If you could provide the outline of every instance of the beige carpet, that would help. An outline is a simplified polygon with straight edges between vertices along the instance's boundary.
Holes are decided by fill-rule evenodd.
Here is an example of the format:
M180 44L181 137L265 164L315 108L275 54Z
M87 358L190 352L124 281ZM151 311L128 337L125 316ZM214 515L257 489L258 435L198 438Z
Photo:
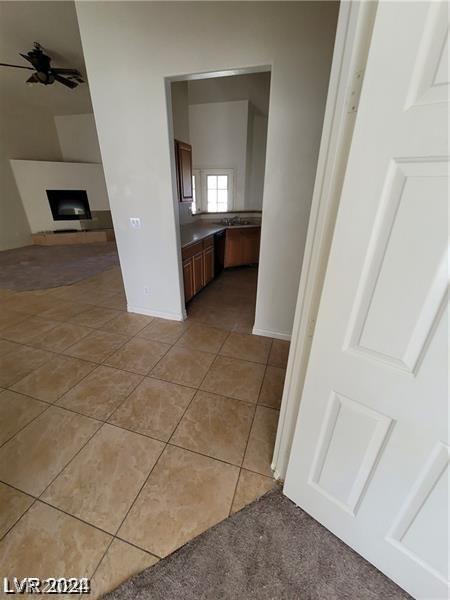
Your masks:
M117 250L115 242L98 242L100 243L48 247L44 246L29 246L0 252L0 289L7 289L19 291L24 291L62 286L71 284L99 273L119 264Z
M108 600L245 600L287 599L292 600L407 600L410 596L284 496L279 490L267 494L260 499L190 542L176 552L135 576L104 597Z

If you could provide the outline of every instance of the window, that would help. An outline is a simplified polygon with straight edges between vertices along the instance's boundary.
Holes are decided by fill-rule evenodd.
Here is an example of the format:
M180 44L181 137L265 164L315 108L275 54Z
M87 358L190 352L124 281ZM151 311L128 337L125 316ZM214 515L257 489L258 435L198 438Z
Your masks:
M227 175L206 175L207 201L207 212L226 212L228 209L228 195L229 197L228 188L229 184Z
M197 202L196 187L197 189L197 182L200 178L200 172L198 171L194 171L193 169L192 180L192 198L191 211L193 214L197 212L198 208L199 202Z
M226 212L232 210L233 206L233 170L229 169L193 169L192 174L192 183L193 193L192 212Z

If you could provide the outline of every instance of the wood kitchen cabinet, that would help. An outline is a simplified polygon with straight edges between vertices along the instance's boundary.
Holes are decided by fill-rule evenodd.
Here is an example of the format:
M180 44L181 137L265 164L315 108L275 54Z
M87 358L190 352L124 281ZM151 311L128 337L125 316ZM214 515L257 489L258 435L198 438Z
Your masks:
M185 302L187 302L206 286L214 277L214 238L211 236L203 240L182 249L183 269L184 284Z
M214 279L214 247L212 246L205 249L203 254L204 260L204 284L205 286L209 283Z
M178 191L180 202L192 202L193 198L192 175L192 147L187 143L175 140L175 149L176 171Z
M200 252L193 256L194 290L194 296L204 287L204 253L202 249Z
M192 259L188 259L183 261L183 269L184 289L185 301L188 302L194 295L194 291L193 268L193 263Z
M260 235L260 227L253 227L239 228L226 229L224 268L259 263Z

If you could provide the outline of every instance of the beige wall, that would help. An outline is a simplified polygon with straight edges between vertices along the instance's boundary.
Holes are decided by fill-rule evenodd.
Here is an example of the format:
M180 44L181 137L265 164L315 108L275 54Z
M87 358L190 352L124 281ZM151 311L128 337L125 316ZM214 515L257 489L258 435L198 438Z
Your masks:
M239 100L248 100L260 114L265 114L267 117L269 106L270 72L265 72L194 80L188 82L188 100L189 104L194 104L216 102L227 102Z
M103 171L101 164L93 163L58 162L44 161L12 160L11 165L31 232L36 233L44 231L71 228L81 229L82 223L78 220L69 221L53 219L46 191L48 189L86 190L91 211L109 211L109 205ZM92 223L94 226L96 217L94 214Z
M179 81L171 83L171 96L173 127L173 138L190 144L189 118L188 103L188 81ZM194 219L191 210L191 203L187 202L179 203L178 206L179 223L182 225L192 223Z
M63 161L73 162L102 163L94 116L91 112L85 114L61 115L55 117L55 123Z
M4 250L31 244L30 229L11 168L10 159L53 160L61 160L61 156L53 116L34 110L17 113L2 113L0 120L0 250Z
M233 169L233 208L238 211L246 208L245 201L248 120L249 104L247 100L194 104L189 106L190 141L192 145L193 169Z
M77 2L77 12L103 161L129 307L139 312L181 319L184 313L178 237L178 209L174 195L173 146L168 114L165 78L237 68L271 66L271 87L264 196L260 271L259 275L256 326L261 333L290 336L304 249L331 62L338 9L338 2ZM128 223L131 216L140 216L143 229L133 230ZM116 43L126 36L126 43Z
M190 143L189 119L188 108L188 81L180 81L171 83L172 106L173 128L174 138L185 143Z

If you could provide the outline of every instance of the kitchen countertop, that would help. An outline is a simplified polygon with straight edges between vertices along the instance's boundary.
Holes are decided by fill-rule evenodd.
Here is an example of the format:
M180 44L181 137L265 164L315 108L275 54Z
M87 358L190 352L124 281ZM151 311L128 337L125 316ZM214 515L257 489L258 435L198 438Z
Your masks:
M204 221L200 221L194 223L180 226L180 230L181 248L184 248L190 245L226 229L245 228L260 227L262 223L256 222L245 225L238 225L230 226L211 223Z

